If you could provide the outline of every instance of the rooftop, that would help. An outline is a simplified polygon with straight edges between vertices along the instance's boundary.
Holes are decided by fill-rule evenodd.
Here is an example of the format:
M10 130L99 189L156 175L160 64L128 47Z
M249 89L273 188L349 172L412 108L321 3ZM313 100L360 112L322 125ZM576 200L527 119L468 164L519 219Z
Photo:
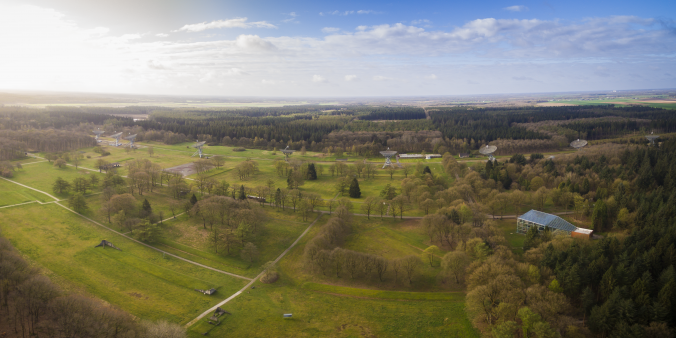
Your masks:
M519 219L521 219L552 228L570 232L578 230L578 228L572 224L555 215L550 214L542 212L535 210L531 210L526 213L520 216Z

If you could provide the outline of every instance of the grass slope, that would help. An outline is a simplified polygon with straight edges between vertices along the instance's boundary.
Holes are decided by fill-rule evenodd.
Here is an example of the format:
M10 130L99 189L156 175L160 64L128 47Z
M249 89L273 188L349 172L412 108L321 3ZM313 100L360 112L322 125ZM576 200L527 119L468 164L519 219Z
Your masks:
M0 228L5 236L28 258L56 276L71 288L79 289L113 304L143 319L165 319L173 322L184 323L190 320L206 309L240 289L247 281L214 272L174 259L166 259L159 253L99 227L68 211L55 204L45 205L29 205L0 210ZM103 238L109 240L122 250L94 248ZM219 292L214 296L205 296L192 289L216 288Z

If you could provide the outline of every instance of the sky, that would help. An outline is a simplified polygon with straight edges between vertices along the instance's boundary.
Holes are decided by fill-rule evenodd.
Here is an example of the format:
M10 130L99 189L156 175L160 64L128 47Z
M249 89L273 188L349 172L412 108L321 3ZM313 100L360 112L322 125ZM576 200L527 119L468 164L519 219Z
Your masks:
M26 90L141 94L294 97L417 96L676 88L676 1L511 1L336 1L78 0L0 0L0 90Z

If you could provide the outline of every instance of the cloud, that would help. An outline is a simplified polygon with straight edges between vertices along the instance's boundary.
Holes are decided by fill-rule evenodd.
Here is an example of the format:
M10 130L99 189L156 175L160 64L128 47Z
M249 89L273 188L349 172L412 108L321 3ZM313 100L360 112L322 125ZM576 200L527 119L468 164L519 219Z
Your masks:
M317 83L326 83L328 82L324 77L315 74L312 78L312 82Z
M511 6L503 8L503 10L514 12L518 12L527 11L528 9L529 8L523 5L513 5L515 6Z
M426 76L423 78L430 80L436 80L437 78L438 77L434 74L431 74Z
M281 21L283 22L286 23L299 23L301 22L297 20L298 14L294 12L291 12L287 14L290 17Z
M261 80L261 82L263 85L275 85L276 83L276 81L272 80L268 80L265 79Z
M325 33L332 33L340 31L340 28L334 27L323 27L321 31Z
M163 33L159 33L154 35L157 37L168 37L169 35L170 34Z
M381 14L381 12L379 12L372 10L348 10L344 11L334 10L335 11L324 12L320 12L319 15L322 16L329 15L346 16L356 14Z
M530 77L520 76L519 76L515 76L511 78L517 81L537 81Z
M390 81L394 79L390 77L388 77L378 75L374 76L373 75L373 80L376 81Z
M269 51L277 49L272 43L261 38L257 35L240 35L236 38L235 45L242 49L256 50Z
M415 20L411 21L411 25L428 24L432 23L431 22L430 20L426 19L421 19L419 20Z
M345 75L344 78L344 80L348 82L357 81L358 79L357 75Z
M168 67L156 60L149 60L147 63L148 67L155 70L164 70L169 69Z
M223 20L218 20L210 22L209 23L205 22L194 24L188 24L175 31L198 32L210 29L223 28L250 28L254 27L259 28L277 28L276 26L265 21L247 22L248 18L244 17L242 18L238 18Z

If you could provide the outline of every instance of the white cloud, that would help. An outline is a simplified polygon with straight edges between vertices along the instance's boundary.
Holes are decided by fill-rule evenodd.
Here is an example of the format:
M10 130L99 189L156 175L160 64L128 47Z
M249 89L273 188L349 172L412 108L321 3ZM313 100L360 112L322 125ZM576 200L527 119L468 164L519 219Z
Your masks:
M372 10L348 10L344 11L334 10L335 11L324 12L320 12L319 14L320 16L331 15L344 16L356 14L381 14L381 12L379 12Z
M277 28L276 26L265 21L247 22L248 18L244 17L242 18L238 18L223 20L218 20L210 22L209 23L205 22L194 24L189 24L185 25L176 31L198 32L210 29L223 28L250 28L254 27L261 28Z
M513 12L518 12L527 11L528 9L529 8L523 5L513 5L515 6L511 6L503 8L503 10L505 10Z
M291 12L287 14L290 17L281 21L283 22L286 23L299 23L301 22L297 20L298 14L294 12Z
M340 28L334 27L323 27L321 31L325 33L332 33L340 31Z
M373 76L373 80L376 81L390 81L394 79L390 77L380 76L382 75L380 75L375 75L377 76Z
M169 35L170 34L162 33L157 33L159 34L155 34L155 36L160 37L168 37Z
M235 43L239 48L244 49L254 50L269 51L277 49L272 43L259 37L258 35L239 35L236 39Z
M312 78L312 82L317 83L326 83L328 82L324 77L315 74Z
M430 75L425 76L425 79L432 80L436 80L437 78L438 77L434 74L430 74Z
M616 89L673 87L673 76L664 74L676 74L676 34L656 20L629 16L594 18L577 21L477 19L458 27L434 30L400 23L357 27L351 30L337 30L320 37L245 34L226 39L198 35L187 41L172 35L162 39L142 39L142 34L117 34L104 27L81 27L69 17L55 10L31 6L0 6L0 32L21 32L21 34L0 34L0 46L12 46L12 53L0 53L0 88L33 90L95 91L171 94L258 95L263 85L271 85L264 95L424 95L514 91L513 84L518 83L517 91L576 91L612 87ZM349 83L330 85L316 85L324 80L342 78ZM435 74L454 74L450 77L438 75L436 81L428 81ZM467 86L477 79L481 79L481 85ZM639 73L644 74L643 78L630 77ZM601 74L613 74L609 79Z
M418 20L415 20L411 21L412 26L413 25L426 24L430 24L431 22L430 20L426 19L422 19Z

